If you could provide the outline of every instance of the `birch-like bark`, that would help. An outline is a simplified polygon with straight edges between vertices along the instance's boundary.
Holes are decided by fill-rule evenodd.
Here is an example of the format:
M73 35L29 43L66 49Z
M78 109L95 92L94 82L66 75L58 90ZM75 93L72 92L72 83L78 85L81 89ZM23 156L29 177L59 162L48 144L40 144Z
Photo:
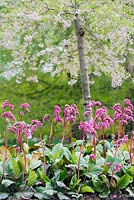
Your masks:
M79 16L78 14L75 14L75 18L74 20L76 35L77 39L78 53L80 68L80 72L82 88L82 92L84 108L85 111L88 111L89 107L88 109L87 106L90 102L91 101L90 88L89 80L88 69L86 65L84 49L85 48L84 45L84 35L85 33L82 25L80 21ZM87 116L86 120L92 119L92 112L90 112Z

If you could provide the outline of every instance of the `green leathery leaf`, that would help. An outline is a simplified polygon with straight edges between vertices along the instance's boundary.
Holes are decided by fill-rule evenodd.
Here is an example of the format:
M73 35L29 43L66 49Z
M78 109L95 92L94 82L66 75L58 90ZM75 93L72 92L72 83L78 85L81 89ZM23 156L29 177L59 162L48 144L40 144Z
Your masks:
M131 177L126 173L126 174L122 176L122 177L117 180L117 184L118 188L123 189L127 187L131 181Z
M27 182L28 186L30 186L34 185L35 182L37 178L37 174L34 172L36 171L30 170L28 178L28 184Z
M41 166L42 163L41 160L36 160L38 161L33 162L30 164L30 168L33 170L36 169Z
M4 179L3 181L2 179L2 185L6 186L4 187L9 187L11 185L16 183L8 179Z
M57 195L59 200L70 200L70 198L62 193L60 192L59 191Z
M0 192L0 200L3 200L8 198L9 194L7 193Z
M64 153L64 157L65 156L67 160L71 161L72 157L71 152L67 149L69 148L64 147L63 149Z
M63 157L64 153L63 145L60 143L59 143L55 145L52 150L52 155L54 159L59 159Z
M12 168L14 175L18 177L19 176L21 171L20 172L20 168L17 160L13 159L11 162L12 164Z
M80 193L94 193L94 191L90 186L86 185L84 187L83 185L80 189Z
M45 175L44 172L39 169L38 168L39 175L41 179L44 183L48 182L52 182L51 181L48 177L48 176Z

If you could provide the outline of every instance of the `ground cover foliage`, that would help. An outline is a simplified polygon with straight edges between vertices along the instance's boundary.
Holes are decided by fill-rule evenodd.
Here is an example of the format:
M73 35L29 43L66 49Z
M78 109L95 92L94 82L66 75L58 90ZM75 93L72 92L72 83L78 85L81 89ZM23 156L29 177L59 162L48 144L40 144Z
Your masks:
M60 107L56 105L54 108L52 115L45 114L41 120L36 119L32 119L30 123L25 123L25 117L30 111L30 104L26 103L22 103L19 107L20 109L19 118L14 116L14 105L7 100L3 102L2 107L3 111L1 116L5 124L4 129L4 145L0 145L0 199L57 199L61 200L78 199L90 199L91 194L95 195L95 198L102 199L110 198L111 195L114 194L111 198L118 199L120 194L125 192L126 198L134 198L134 134L133 130L126 133L126 126L134 121L134 107L128 98L121 104L118 103L113 106L113 115L109 116L108 109L101 102L93 101L88 105L90 109L84 113L84 117L86 118L87 113L92 111L93 119L88 121L84 120L80 121L77 128L78 134L81 135L79 139L74 138L72 134L73 126L74 126L79 115L78 107L74 104L70 105L65 105L63 112ZM60 142L54 144L53 131L57 125L60 126L61 136ZM8 136L11 135L15 139L16 143L13 145L8 145ZM49 125L50 134L48 137L44 134L46 125ZM109 132L112 137L109 141L105 136L105 132Z

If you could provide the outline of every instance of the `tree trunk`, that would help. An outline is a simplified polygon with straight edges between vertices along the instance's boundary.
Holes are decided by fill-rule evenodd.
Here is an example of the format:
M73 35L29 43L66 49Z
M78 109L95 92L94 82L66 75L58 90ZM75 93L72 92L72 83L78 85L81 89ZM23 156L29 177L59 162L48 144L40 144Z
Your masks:
M80 74L81 78L82 90L83 101L84 109L85 111L89 111L89 107L88 109L87 106L90 102L91 100L90 91L89 78L88 73L88 69L86 65L84 49L84 35L85 33L82 25L80 21L79 16L78 14L75 14L74 25L75 23L75 28L77 39L78 52L80 67ZM87 116L86 120L92 119L92 112L90 112Z

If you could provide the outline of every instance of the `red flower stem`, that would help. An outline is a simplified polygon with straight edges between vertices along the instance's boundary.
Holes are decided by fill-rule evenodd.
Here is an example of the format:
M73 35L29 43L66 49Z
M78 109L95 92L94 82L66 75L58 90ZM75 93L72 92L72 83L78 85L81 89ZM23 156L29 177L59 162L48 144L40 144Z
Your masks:
M63 145L65 137L66 126L66 122L64 121L63 133L62 136L61 142Z
M22 175L22 184L24 181L24 175L26 171L26 167L27 163L26 154L24 150L23 143L21 145L22 152L23 150L24 160L24 169Z
M85 133L84 131L82 141L82 145L80 147L80 152L78 160L78 180L80 176L80 162L82 151L82 149L85 137Z
M44 175L46 175L46 162L45 149L45 144L43 142L42 134L40 130L41 129L38 129L40 133L40 139L42 151L42 153L44 160L43 158L44 164ZM49 145L50 145L50 144L49 143Z
M130 141L130 147L129 151L130 161L130 165L132 165L132 161L133 157L132 155L132 151L133 145L132 147L133 141L133 136L131 136Z
M94 150L94 154L95 158L94 161L96 164L96 147L97 135L95 130L93 142Z
M114 142L116 139L116 121L114 121Z
M121 135L123 126L122 127L121 123L118 131L118 140L120 140Z
M72 141L72 122L70 121L69 129L68 136L69 143L73 142Z
M7 158L7 153L8 143L8 139L7 135L6 126L5 127L4 135L5 149L4 157L3 166L3 175L4 177L5 170L5 166Z
M51 121L50 132L49 141L49 145L50 145L52 140L53 134L53 118Z

